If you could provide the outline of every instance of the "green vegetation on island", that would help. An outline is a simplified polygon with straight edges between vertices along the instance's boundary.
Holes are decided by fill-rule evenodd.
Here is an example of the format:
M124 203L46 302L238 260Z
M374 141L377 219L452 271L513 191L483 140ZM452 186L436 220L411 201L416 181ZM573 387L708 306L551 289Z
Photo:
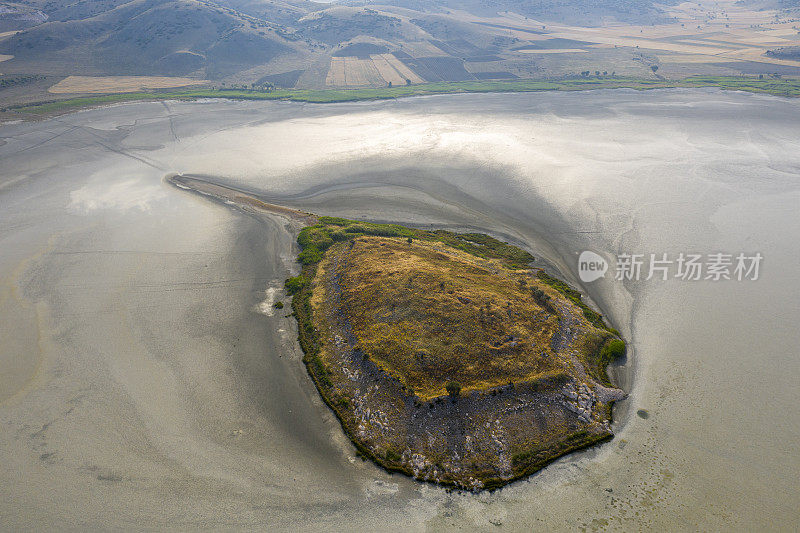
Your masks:
M381 224L321 216L299 233L301 274L286 281L307 368L321 394L362 456L368 457L389 470L403 472L415 478L471 490L492 489L536 471L562 455L610 438L611 404L625 395L609 383L605 366L625 352L624 341L569 286L531 265L534 259L527 251L483 234L416 229L394 224Z

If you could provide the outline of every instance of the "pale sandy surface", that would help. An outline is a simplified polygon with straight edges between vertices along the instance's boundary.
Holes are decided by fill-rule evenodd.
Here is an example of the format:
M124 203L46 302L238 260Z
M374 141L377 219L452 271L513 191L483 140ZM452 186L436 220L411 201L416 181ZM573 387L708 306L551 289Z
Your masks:
M55 94L72 93L85 93L100 94L129 92L150 89L181 87L206 83L207 81L178 77L142 76L69 76L50 87L48 91Z
M319 106L277 102L140 103L87 111L40 123L3 126L0 135L0 361L0 530L158 529L389 530L532 530L791 530L799 520L800 464L794 447L800 435L797 272L800 255L800 104L795 100L717 91L626 91L446 96L387 102ZM574 278L576 254L587 247L599 252L760 251L766 258L759 282L596 282L586 288L630 341L635 354L618 375L631 398L617 407L616 440L595 450L565 458L536 475L493 494L456 494L387 474L359 460L308 379L294 341L294 322L280 313L264 316L262 302L283 299L281 281L293 272L296 249L281 220L257 220L161 183L169 172L209 174L264 192L270 200L317 213L490 231L527 245Z

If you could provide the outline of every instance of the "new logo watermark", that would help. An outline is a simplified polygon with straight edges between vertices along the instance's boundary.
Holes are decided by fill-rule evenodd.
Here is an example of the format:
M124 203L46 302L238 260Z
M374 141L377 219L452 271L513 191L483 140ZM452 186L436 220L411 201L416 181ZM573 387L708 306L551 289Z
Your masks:
M615 258L614 279L620 281L628 280L635 281L657 279L664 281L672 278L687 281L707 280L712 281L730 280L739 281L754 281L758 279L763 257L761 253L724 253L718 252L706 254L682 253L672 255L665 253L638 254L620 253ZM578 259L578 271L581 281L588 283L604 277L609 268L609 264L604 257L592 251L582 251Z
M608 269L608 263L602 256L592 251L582 251L579 257L578 263L579 278L584 282L591 282L603 277Z

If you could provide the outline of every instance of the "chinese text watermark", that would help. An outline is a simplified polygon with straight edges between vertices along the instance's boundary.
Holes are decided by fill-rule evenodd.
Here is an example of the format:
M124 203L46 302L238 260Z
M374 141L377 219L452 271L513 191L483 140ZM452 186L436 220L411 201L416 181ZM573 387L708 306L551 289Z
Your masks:
M687 281L707 280L712 281L730 280L739 281L754 281L758 279L763 257L761 253L726 253L718 252L705 254L687 253L682 252L677 254L659 253L642 254L622 253L618 254L615 259L614 279L620 281L640 281L677 279ZM579 278L586 283L604 277L610 266L605 258L593 251L585 251L580 254L578 261Z

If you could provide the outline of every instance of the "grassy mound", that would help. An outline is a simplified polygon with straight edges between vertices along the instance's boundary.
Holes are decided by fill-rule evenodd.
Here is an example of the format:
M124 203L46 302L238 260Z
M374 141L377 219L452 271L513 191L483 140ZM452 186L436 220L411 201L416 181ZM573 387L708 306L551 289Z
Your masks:
M331 407L360 453L386 468L438 483L474 489L495 488L539 469L561 455L610 438L610 406L605 369L610 360L624 353L624 344L597 313L583 303L579 292L530 265L534 258L525 251L486 235L422 230L391 224L379 224L322 216L317 223L302 230L298 238L303 273L287 280L305 363L325 402Z

